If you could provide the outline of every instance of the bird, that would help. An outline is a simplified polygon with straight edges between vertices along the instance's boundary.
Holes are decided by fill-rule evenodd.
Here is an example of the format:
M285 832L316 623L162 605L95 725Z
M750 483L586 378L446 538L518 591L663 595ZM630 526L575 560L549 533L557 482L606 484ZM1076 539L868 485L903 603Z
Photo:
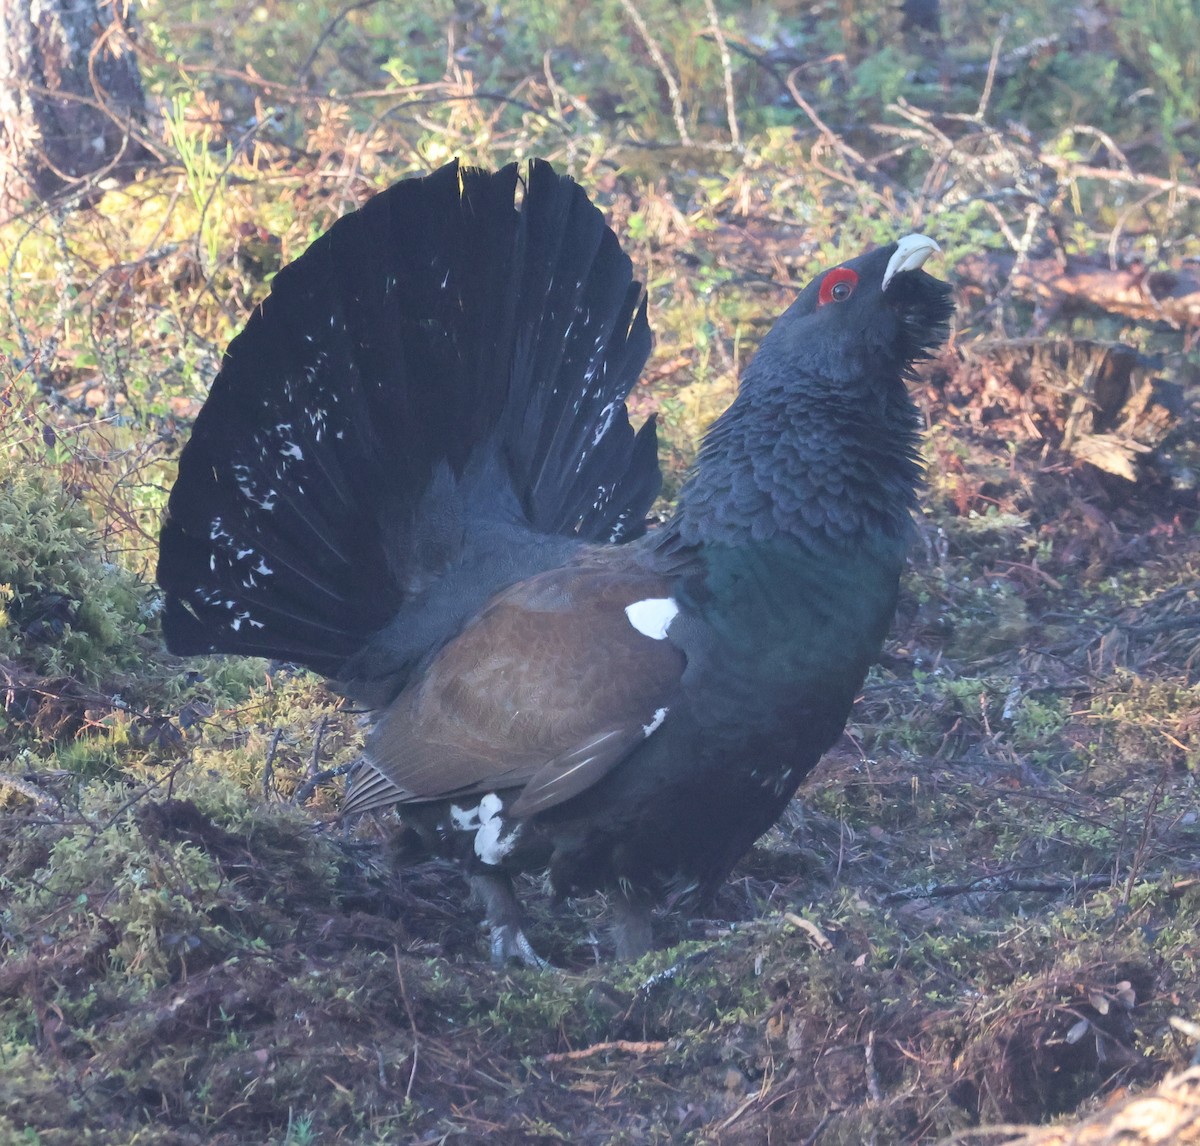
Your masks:
M493 961L543 967L511 881L520 872L547 872L556 898L605 893L617 959L633 960L652 947L654 907L711 897L837 739L893 619L921 478L918 413L907 388L916 367L948 338L951 288L922 269L938 245L913 233L825 270L804 287L763 337L728 408L712 424L665 520L647 528L662 483L653 415L635 431L626 404L651 350L646 293L601 211L570 177L538 159L490 171L452 162L427 175L399 181L341 219L282 271L228 350L183 450L162 526L158 568L166 645L174 654L252 654L311 668L371 717L361 761L343 800L346 815L394 806L422 854L456 860L482 903Z

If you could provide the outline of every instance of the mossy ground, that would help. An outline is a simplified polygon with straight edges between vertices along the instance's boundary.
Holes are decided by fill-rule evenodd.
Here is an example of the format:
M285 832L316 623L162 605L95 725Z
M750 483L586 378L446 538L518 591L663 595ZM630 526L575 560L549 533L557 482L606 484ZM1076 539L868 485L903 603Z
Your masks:
M891 4L558 4L470 12L447 3L347 6L214 3L203 12L163 1L142 8L141 66L162 121L153 133L162 164L131 185L0 223L0 362L0 1144L498 1142L930 1143L987 1125L1072 1117L1187 1064L1198 1018L1200 538L1196 499L1197 328L1049 309L997 277L982 283L955 270L979 251L1103 255L1187 274L1200 219L1197 15L1190 0L1064 6L945 2L941 38L903 25ZM539 880L525 880L534 938L562 971L493 970L459 875L440 864L398 869L387 819L345 829L337 819L337 779L312 783L354 760L362 729L313 678L262 661L178 661L161 652L151 580L157 528L178 450L226 343L282 264L370 190L456 155L488 165L538 153L571 171L603 205L649 287L656 351L631 407L661 413L669 496L767 324L815 267L914 228L938 236L961 309L954 341L915 386L928 425L926 505L893 636L844 737L701 919L667 912L657 921L662 948L630 968L611 963L598 900L552 907ZM1101 390L1116 339L1134 351L1126 389Z

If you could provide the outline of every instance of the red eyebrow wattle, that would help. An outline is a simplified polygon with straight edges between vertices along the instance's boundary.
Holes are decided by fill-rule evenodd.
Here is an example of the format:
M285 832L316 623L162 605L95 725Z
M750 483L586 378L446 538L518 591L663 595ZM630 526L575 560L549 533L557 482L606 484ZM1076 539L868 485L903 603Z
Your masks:
M858 284L858 276L855 271L847 267L838 267L828 272L822 281L819 293L818 305L824 305L836 301L833 295L833 289L843 283L849 284L852 288Z

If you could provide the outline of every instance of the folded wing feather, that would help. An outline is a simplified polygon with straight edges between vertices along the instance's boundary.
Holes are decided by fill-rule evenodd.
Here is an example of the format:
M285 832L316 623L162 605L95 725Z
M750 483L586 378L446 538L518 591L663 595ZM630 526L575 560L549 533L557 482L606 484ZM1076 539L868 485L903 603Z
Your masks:
M520 582L501 594L436 655L420 682L399 696L375 727L367 742L367 767L348 795L346 811L359 811L393 801L420 802L501 790L523 789L510 811L524 817L560 803L592 786L663 723L684 668L684 655L670 640L648 635L634 624L628 609L637 602L666 599L670 590L664 577L607 558L554 569Z

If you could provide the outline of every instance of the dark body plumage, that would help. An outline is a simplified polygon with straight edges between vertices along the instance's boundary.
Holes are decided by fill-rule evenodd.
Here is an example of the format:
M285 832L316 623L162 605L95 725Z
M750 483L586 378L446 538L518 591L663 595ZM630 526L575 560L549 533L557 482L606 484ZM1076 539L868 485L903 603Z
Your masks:
M163 533L158 578L168 597L163 627L174 652L248 652L308 664L378 714L347 810L397 803L428 849L462 859L487 903L495 955L537 961L521 933L508 873L547 865L558 893L613 892L621 954L635 954L648 943L647 905L671 891L711 892L782 809L841 729L893 615L915 498L917 418L904 386L911 365L943 340L951 310L947 287L918 269L935 245L916 235L830 270L804 290L763 341L730 408L711 429L670 522L646 535L643 520L659 484L652 420L634 434L623 405L650 348L641 291L613 236L576 184L533 162L516 206L517 168L487 174L454 166L395 186L337 224L276 279L271 295L234 342L182 458Z

